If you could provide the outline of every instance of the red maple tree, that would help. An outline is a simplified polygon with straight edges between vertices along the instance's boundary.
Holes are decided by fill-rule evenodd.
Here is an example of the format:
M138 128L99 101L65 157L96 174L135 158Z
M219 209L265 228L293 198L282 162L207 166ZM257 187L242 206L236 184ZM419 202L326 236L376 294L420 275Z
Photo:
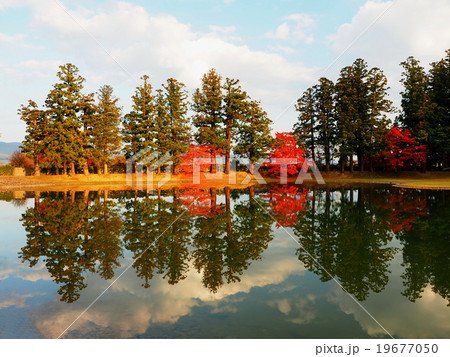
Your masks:
M179 172L188 173L193 173L194 167L194 159L205 159L205 163L200 163L200 171L204 172L209 170L211 165L208 161L218 156L222 156L223 152L211 145L190 145L189 150L185 154L181 156L181 162L178 166Z
M276 133L276 140L269 154L268 161L263 163L263 166L267 167L269 173L275 176L279 176L285 174L289 176L299 174L305 160L305 150L298 147L296 138L292 132L283 132L281 133Z
M426 145L419 145L408 129L403 129L396 127L392 127L385 138L387 145L387 150L381 152L377 159L380 164L385 165L396 170L400 168L413 168L425 162L428 150Z

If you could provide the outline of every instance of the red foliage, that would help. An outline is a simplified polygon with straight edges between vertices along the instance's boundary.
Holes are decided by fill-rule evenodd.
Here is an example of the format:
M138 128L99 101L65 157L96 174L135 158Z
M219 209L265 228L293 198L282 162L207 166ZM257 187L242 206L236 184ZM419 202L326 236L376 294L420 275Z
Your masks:
M408 129L404 129L393 127L388 133L385 139L388 145L388 149L380 154L377 161L392 168L412 168L425 162L426 162L426 155L428 150L426 145L419 145Z
M181 158L182 159L181 164L177 166L181 172L188 173L192 173L193 171L194 159L206 159L206 162L212 158L223 155L223 152L211 145L191 145L189 149ZM200 164L200 171L208 171L210 167L211 163Z
M184 207L192 216L196 216L211 217L216 215L224 210L223 205L216 205L216 200L212 193L207 191L201 190L186 190L188 191L183 191L178 194L178 197L181 201Z
M275 176L279 176L286 170L287 175L295 175L299 173L305 160L305 150L298 148L296 138L292 132L284 132L280 133L276 133L276 141L274 146L273 146L269 155L269 161L263 163L263 166L267 167L270 174Z
M277 221L277 229L281 226L286 227L293 227L297 221L297 213L305 210L306 208L305 204L307 200L308 191L305 189L300 190L300 188L296 186L286 186L280 186L270 189L268 194L260 196L269 200L271 211Z

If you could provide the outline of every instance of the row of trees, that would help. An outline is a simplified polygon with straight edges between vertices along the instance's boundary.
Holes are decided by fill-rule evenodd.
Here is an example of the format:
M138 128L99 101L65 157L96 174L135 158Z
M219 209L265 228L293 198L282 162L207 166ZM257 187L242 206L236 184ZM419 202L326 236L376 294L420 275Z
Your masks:
M396 119L394 128L390 128L389 114L395 111L388 97L387 78L379 68L369 68L364 59L357 59L352 65L343 68L336 83L326 78L320 78L318 84L306 90L298 100L296 109L299 113L298 121L293 128L301 146L305 148L313 160L324 163L327 173L334 159L338 157L342 172L347 162L353 172L353 156L357 157L359 170L363 171L367 167L373 168L374 163L382 163L397 167L387 156L395 156L390 142L396 141L399 148L409 150L409 155L402 158L413 167L420 165L428 159L428 168L444 168L450 152L450 50L448 50L446 58L432 64L428 75L418 61L411 57L401 64L404 69L401 81L404 87L402 94L402 112Z
M71 64L62 65L57 75L59 80L48 95L43 108L30 100L26 106L21 106L19 113L22 120L26 122L27 133L21 148L34 162L36 175L40 173L41 168L58 173L75 173L76 168L82 169L88 175L90 165L96 166L98 173L103 166L103 172L107 173L112 156L123 150L127 158L142 154L142 150L164 154L168 154L173 164L173 171L194 143L207 149L211 157L225 155L225 172L229 174L232 143L234 143L234 153L247 158L253 163L266 155L272 141L270 131L271 122L262 108L260 103L251 99L241 87L238 80L227 78L224 82L221 76L213 69L203 76L201 88L196 89L190 101L184 84L171 77L161 88L154 91L148 76L144 75L132 98L132 110L122 117L122 110L118 105L118 99L114 96L112 87L108 85L101 87L97 94L83 94L84 77L80 76L78 68ZM211 163L211 172L216 172L216 165ZM139 160L146 160L141 155Z

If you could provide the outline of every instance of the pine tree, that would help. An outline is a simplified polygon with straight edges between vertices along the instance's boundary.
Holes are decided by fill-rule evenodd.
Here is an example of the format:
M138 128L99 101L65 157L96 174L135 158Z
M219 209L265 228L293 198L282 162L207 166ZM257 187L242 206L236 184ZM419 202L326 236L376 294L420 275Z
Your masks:
M392 103L387 97L387 92L389 88L387 85L387 79L383 72L378 68L374 67L369 72L367 81L368 89L369 114L368 121L365 125L365 131L366 135L363 137L364 151L370 158L370 169L373 170L372 157L378 154L384 147L384 139L388 131L388 125L391 123L386 114L394 111Z
M191 139L191 129L189 124L190 120L187 114L188 110L188 95L185 89L185 85L172 78L169 78L166 85L162 85L165 91L165 95L167 111L167 126L169 129L169 143L168 150L172 158L173 164L172 168L174 175L176 172L176 165L180 164L182 155L188 151Z
M108 85L102 86L97 94L98 99L97 112L93 117L91 130L90 133L90 143L92 147L92 158L97 167L103 166L103 173L108 175L108 165L111 159L111 155L117 154L121 146L121 139L119 127L121 114L121 109L117 104L119 99L114 96L112 87Z
M373 155L376 147L386 133L388 121L385 114L391 111L391 102L387 98L387 81L385 76L381 70L377 68L368 69L367 64L363 59L357 59L352 66L346 67L342 69L340 77L336 86L337 100L337 110L339 133L339 137L341 156L341 161L346 156L350 155L350 169L353 170L353 163L352 158L355 153L358 158L358 165L361 172L363 171L367 155Z
M304 148L313 161L316 161L316 147L317 125L317 119L316 115L314 91L313 88L308 88L298 100L297 102L296 109L299 113L297 124L294 124L293 132L299 141L299 145Z
M223 112L223 104L222 79L215 69L212 69L202 77L202 88L195 90L193 97L193 103L192 108L195 113L193 120L194 126L198 129L195 137L197 142L202 145L212 145L215 149L223 150L226 146L226 139L224 134L224 130L222 126L224 113ZM211 173L216 173L216 164L212 163L210 169Z
M22 142L21 149L27 156L33 160L34 166L34 174L39 177L40 173L40 161L43 160L45 151L43 145L46 135L48 122L44 111L39 109L37 104L30 99L27 106L22 105L18 112L21 118L26 124L26 128L27 134Z
M450 49L446 51L446 57L436 62L432 62L429 76L430 80L430 84L429 93L432 104L432 109L429 115L429 143L430 153L435 163L440 163L441 169L445 168L447 160L450 154Z
M334 82L324 77L319 79L319 85L314 87L314 96L316 109L317 123L317 145L321 147L325 161L326 172L330 172L330 165L336 141L337 128L336 127L335 98Z
M246 114L246 109L247 105L246 101L247 97L247 93L240 88L239 80L227 78L223 87L225 92L224 99L224 122L226 143L224 148L225 152L225 174L230 174L230 163L232 140L233 128L243 119Z
M77 67L69 63L61 66L57 74L60 82L55 84L47 97L45 102L47 110L46 113L49 119L49 123L48 132L45 138L45 156L58 168L62 167L65 174L67 166L69 163L71 167L71 174L75 174L75 164L81 164L84 157L83 139L81 132L82 123L79 116L80 108L81 92L85 79L78 74L79 71Z
M149 77L145 74L141 79L144 81L143 85L137 87L135 93L132 97L133 102L132 111L125 115L123 122L123 140L126 144L125 147L126 157L129 158L137 154L142 150L147 148L151 148L155 149L155 139L157 132L155 129L155 98L152 92L152 87L149 81Z
M85 175L89 175L89 162L94 162L95 156L92 140L93 123L97 115L98 108L95 104L94 92L87 95L83 95L80 102L81 116L81 120L83 125L82 140L83 140L84 154L83 172ZM98 166L96 171L100 172L99 171Z
M429 80L428 76L418 60L411 56L401 63L403 69L401 83L405 89L400 93L402 97L401 101L402 113L398 116L397 120L404 128L409 129L412 134L422 143L426 143L428 138L427 129L427 118L430 106L430 99L428 93L428 84Z
M245 114L237 124L236 127L236 145L233 150L237 154L248 158L250 162L250 172L254 172L254 165L259 159L266 158L269 150L273 143L273 140L271 136L271 127L272 122L268 117L266 112L261 108L261 104L256 101L251 101L246 103Z

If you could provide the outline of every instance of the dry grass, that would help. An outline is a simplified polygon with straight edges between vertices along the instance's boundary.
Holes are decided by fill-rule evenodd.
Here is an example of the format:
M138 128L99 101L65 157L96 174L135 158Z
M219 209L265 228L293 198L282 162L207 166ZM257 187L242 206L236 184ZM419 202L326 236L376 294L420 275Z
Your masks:
M57 176L44 175L36 177L16 177L6 176L0 177L0 191L29 190L50 191L64 191L76 189L77 191L106 189L111 190L123 190L137 188L136 184L128 186L125 174L100 175L92 174L91 175ZM432 172L424 174L415 172L401 173L368 173L340 174L334 172L323 176L326 183L333 184L372 183L393 184L402 187L433 189L450 189L450 173ZM247 174L243 172L237 172L235 183L230 184L230 177L226 175L220 175L214 179L205 177L202 173L201 184L192 184L192 175L178 175L171 177L169 181L159 188L209 188L213 187L220 188L226 187L243 188L253 185L257 182L253 180L245 184L241 184ZM164 175L155 175L154 180L155 185L163 179ZM267 178L267 182L273 183L278 182L276 178ZM288 182L295 182L295 179L289 179ZM142 189L146 189L145 183Z

